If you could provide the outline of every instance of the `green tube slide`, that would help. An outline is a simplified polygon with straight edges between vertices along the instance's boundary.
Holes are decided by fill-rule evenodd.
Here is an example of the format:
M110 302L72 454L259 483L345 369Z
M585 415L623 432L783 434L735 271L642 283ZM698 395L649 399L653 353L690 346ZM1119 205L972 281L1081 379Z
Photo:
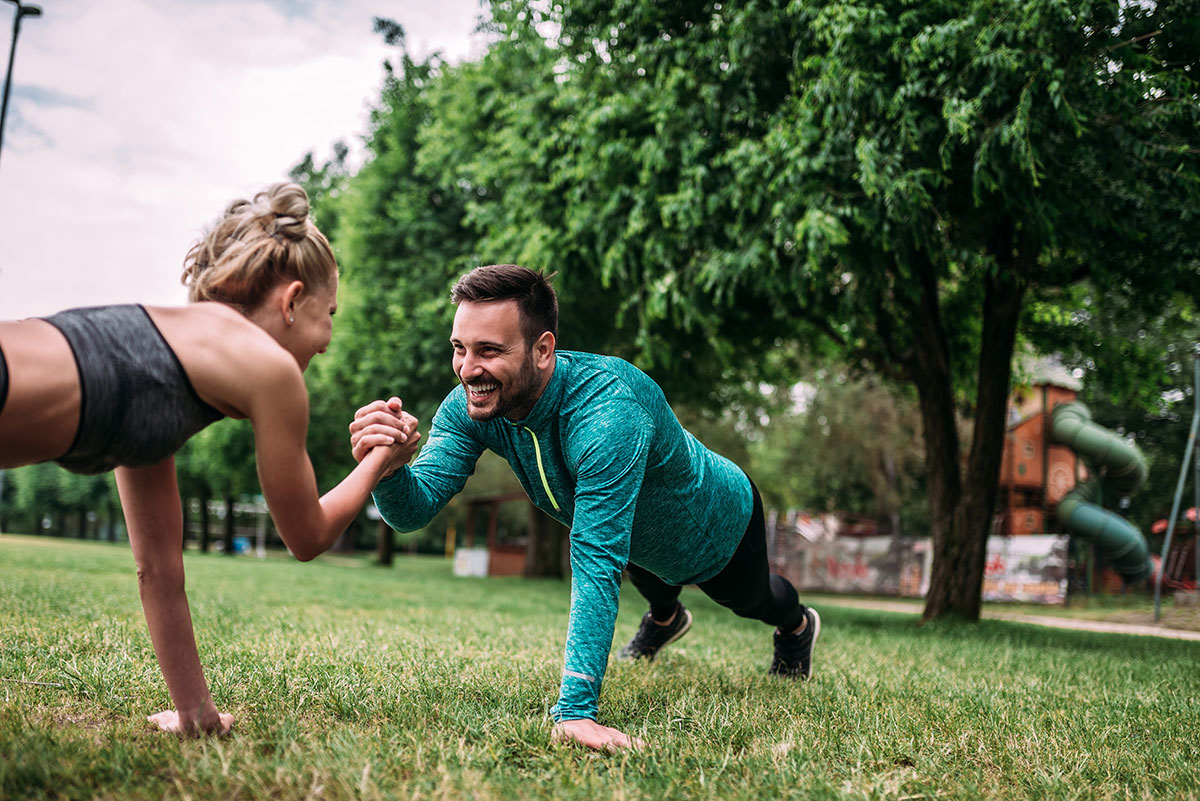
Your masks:
M1146 482L1148 475L1147 464L1140 450L1115 433L1094 423L1086 407L1079 403L1058 404L1050 416L1050 434L1054 440L1068 446L1091 465L1104 467L1103 478L1096 476L1077 486L1063 497L1057 508L1057 517L1068 531L1091 540L1129 584L1151 577L1153 566L1146 541L1140 531L1127 520L1098 505L1105 494L1114 497L1129 495Z

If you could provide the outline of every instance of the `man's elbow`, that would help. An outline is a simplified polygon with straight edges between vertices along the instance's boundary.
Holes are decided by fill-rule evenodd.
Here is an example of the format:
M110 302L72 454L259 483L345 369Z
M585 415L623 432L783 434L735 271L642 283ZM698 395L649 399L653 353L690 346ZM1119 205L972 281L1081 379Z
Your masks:
M394 531L401 534L409 533L425 527L431 522L436 515L436 510L428 511L409 509L391 509L385 510L380 508L382 522Z

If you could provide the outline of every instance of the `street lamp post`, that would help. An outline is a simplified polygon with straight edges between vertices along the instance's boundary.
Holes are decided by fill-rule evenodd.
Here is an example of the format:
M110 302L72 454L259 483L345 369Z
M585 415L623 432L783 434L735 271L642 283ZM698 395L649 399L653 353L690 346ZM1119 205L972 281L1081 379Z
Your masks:
M0 103L0 146L2 146L4 126L12 81L13 66L16 46L22 19L27 16L36 18L42 14L42 9L37 5L24 4L19 0L5 0L17 6L13 24L13 32L2 103Z

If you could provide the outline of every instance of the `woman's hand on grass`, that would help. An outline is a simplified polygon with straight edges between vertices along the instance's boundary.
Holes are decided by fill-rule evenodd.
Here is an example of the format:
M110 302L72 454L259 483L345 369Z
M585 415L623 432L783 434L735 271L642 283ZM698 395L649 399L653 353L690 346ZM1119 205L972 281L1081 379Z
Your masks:
M183 737L198 737L206 734L227 735L231 730L234 720L231 714L217 712L214 706L201 713L198 719L186 720L174 709L166 710L147 717L148 721L156 725L160 730L173 733Z
M603 726L590 719L564 720L555 724L552 731L552 740L559 743L576 742L595 750L615 751L628 748L639 749L645 747L645 742L637 738L628 735L614 728Z

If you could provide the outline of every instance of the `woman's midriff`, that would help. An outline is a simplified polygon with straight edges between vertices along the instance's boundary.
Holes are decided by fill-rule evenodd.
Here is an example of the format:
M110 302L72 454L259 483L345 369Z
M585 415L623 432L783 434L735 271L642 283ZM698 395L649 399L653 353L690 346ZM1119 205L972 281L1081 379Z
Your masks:
M73 441L79 424L81 405L80 381L74 354L66 339L54 326L39 318L12 322L0 322L0 347L7 363L9 382L7 398L0 413L0 469L56 459L66 453Z

